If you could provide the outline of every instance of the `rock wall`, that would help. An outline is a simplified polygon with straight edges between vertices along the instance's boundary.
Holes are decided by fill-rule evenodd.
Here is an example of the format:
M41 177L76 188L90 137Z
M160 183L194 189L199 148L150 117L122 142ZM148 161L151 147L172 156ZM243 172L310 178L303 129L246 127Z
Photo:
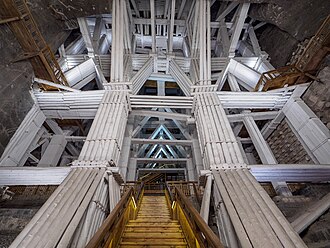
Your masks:
M292 54L295 50L299 42L290 34L273 25L267 25L263 30L263 31L258 34L259 38L259 42L262 50L267 52L269 55L270 61L275 68L281 67L285 65L290 59Z
M7 25L0 25L0 48L1 52L0 69L0 139L0 157L10 139L33 104L33 101L29 93L29 91L32 81L33 71L29 61L12 62L15 60L23 56L23 52L15 37ZM35 1L33 4L29 3L31 10L40 29L43 34L46 41L54 51L66 38L69 33L67 31L63 31L64 23L58 20L52 15L46 7L42 5L42 1Z
M32 209L26 208L28 209L22 208L16 209L0 208L0 248L4 248L9 247L11 243L12 243L17 236L24 228L32 218L38 210L39 209Z
M317 77L321 80L319 81L314 81L310 86L307 91L302 98L305 102L313 111L330 130L330 55L326 59L325 66L319 73Z
M296 48L298 43L314 35L324 20L330 12L330 6L328 2L323 0L276 0L272 1L264 1L268 3L256 4L252 4L249 15L253 19L266 22L267 24L265 28L260 28L257 32L257 36L260 37L260 45L262 49L269 53L272 62L276 67L283 66L289 61L291 54Z
M1 53L0 68L0 157L3 152L7 144L26 114L31 108L33 101L28 91L32 82L33 71L29 62L25 61L14 63L11 62L20 57L23 53L21 48L13 34L6 25L0 25L0 49ZM46 41L54 52L64 42L70 33L70 31L65 30L65 25L64 21L80 17L109 12L111 8L109 1L103 0L91 1L75 0L77 1L63 0L50 0L46 1L42 0L28 0L27 3L38 26Z
M7 248L30 221L44 203L54 191L58 186L17 186L15 187L11 187L10 190L15 193L12 200L0 201L0 248Z
M295 196L289 197L281 197L277 196L273 198L274 202L280 209L288 220L289 222L293 222L296 218L302 214L306 208L318 201L330 191L330 184L310 184L300 185L298 190L292 190L290 183L289 186ZM322 215L319 219L303 232L302 231L301 236L306 244L310 248L325 248L330 247L330 228L329 224L330 220L330 213L329 211Z
M18 127L26 114L30 109L33 103L33 101L28 91L30 85L32 81L31 65L26 62L21 62L14 65L4 65L0 64L0 100L0 153L1 155L11 137L15 132Z

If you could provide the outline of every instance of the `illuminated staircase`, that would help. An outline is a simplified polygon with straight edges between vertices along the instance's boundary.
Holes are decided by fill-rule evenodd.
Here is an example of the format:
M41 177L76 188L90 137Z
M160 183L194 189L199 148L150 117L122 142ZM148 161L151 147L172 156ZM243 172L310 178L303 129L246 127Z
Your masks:
M120 247L131 248L147 247L164 248L174 247L181 248L185 247L194 248L208 247L209 248L224 248L220 240L203 219L190 201L180 189L175 185L165 184L165 190L152 195L149 191L145 189L144 183L137 182L125 189L121 199L99 229L88 243L86 248L116 248Z
M172 220L169 208L168 207L165 196L143 196L141 205L136 219L128 222L125 228L119 247L188 247L186 240L179 223L177 220Z

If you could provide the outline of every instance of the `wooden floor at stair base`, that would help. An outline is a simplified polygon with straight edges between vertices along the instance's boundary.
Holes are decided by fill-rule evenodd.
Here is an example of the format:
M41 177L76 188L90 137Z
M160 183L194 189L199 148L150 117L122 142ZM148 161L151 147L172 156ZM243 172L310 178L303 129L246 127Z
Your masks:
M142 200L141 206L136 220L129 221L125 228L120 245L119 247L128 248L150 247L163 248L184 248L188 247L187 243L178 220L171 220L170 212L167 206L165 196L144 196Z

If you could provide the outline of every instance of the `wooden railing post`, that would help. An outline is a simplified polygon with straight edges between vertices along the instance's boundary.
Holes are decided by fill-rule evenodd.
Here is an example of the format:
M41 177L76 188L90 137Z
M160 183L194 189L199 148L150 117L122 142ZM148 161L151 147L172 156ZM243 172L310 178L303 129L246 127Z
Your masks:
M123 189L125 192L120 200L110 214L106 219L102 225L87 244L86 248L97 248L101 246L104 247L116 247L119 243L121 236L128 221L136 218L139 207L143 194L143 183L141 183L137 190L133 184L129 189L125 191L126 184Z
M178 187L174 186L174 195L171 189L170 183L167 182L165 185L165 194L170 208L172 213L172 217L180 222L183 231L185 235L190 247L205 247L222 248L223 246L220 240L214 232L213 232L194 207L190 201L185 195ZM197 197L196 191L198 191L195 184L193 184L196 196ZM196 246L196 242L198 243Z

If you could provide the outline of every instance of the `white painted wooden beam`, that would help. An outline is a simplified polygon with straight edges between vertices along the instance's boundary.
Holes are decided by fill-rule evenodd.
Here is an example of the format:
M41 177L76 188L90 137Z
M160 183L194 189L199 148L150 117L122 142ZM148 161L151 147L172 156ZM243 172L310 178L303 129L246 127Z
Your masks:
M290 125L294 130L299 139L304 143L306 148L314 155L320 164L330 164L330 131L313 112L302 100L301 98L297 97L284 107L283 111Z
M14 134L2 155L0 161L0 166L23 166L26 161L22 161L29 148L38 132L41 128L43 124L46 119L46 117L38 107L35 104L28 113Z
M312 224L323 214L330 208L330 193L328 193L328 194L318 201L312 204L303 210L303 214L299 213L299 217L296 218L291 224L297 233L301 233Z
M152 43L152 53L156 53L156 38L155 21L155 0L150 0L150 6L151 22L151 27Z
M250 3L242 3L244 4L240 4L240 5L237 11L238 11L238 18L237 18L235 23L234 23L232 36L231 36L230 41L229 52L228 50L229 57L233 57L235 56L235 52L241 33L243 29L244 23L247 16L248 11L250 6Z
M140 116L159 117L163 118L180 120L185 121L193 117L191 115L176 113L162 112L158 111L146 110L132 110L129 115Z
M277 164L277 161L274 155L265 139L263 137L258 127L255 122L251 116L247 117L243 117L243 122L253 142L253 144L258 153L259 156L263 164ZM280 195L288 196L292 196L292 194L287 186L285 182L272 182L272 184L276 192Z
M94 31L93 32L93 36L92 40L93 48L96 54L100 53L99 52L99 47L101 34L103 26L104 25L102 17L98 16L95 21Z
M56 167L59 161L66 146L67 142L64 135L53 135L50 142L45 151L38 164L39 167L47 167L49 166Z
M81 18L77 18L80 30L81 33L85 43L87 50L88 50L88 54L90 57L94 57L94 53L95 53L91 36L89 29L89 27L87 21L85 17L79 17Z
M229 72L237 78L244 82L245 83L252 89L254 89L260 79L261 73L260 73L253 69L234 59L231 59L228 66L228 72Z
M71 92L78 92L81 91L67 86L51 82L51 81L46 80L38 78L34 78L34 82L39 83L37 84L42 84L46 85L59 89Z
M17 185L58 185L62 183L62 182L69 173L71 169L70 167L55 167L51 168L31 167L0 167L0 185L12 186Z
M96 74L95 65L94 60L91 58L64 73L69 85L71 88L80 90L83 87L95 78ZM70 90L73 91L74 93L74 90Z
M239 3L235 2L231 2L223 12L221 12L221 13L216 19L216 21L219 21L227 16L230 12L234 10Z
M190 140L174 140L156 139L146 139L136 138L132 138L132 144L158 144L173 145L190 146L192 145L192 141Z
M206 183L204 190L200 214L204 221L208 224L210 207L211 195L213 181L212 176L211 174L207 176Z

